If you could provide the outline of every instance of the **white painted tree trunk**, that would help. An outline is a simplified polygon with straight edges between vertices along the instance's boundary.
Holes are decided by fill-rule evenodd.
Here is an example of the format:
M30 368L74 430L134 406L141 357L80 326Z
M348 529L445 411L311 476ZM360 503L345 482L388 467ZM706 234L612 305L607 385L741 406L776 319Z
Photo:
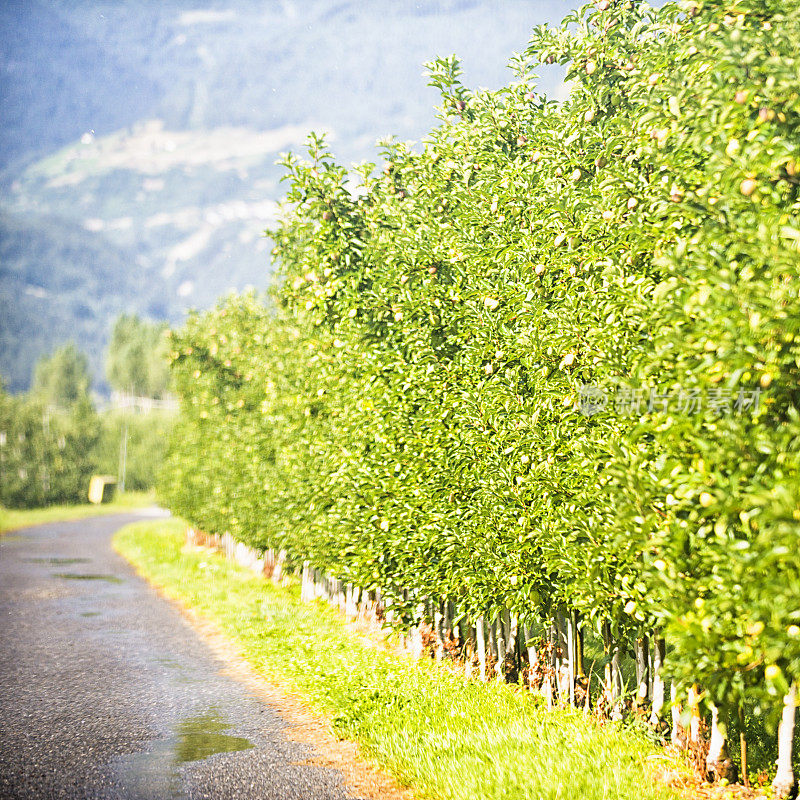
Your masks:
M549 633L550 655L550 661L548 669L546 673L544 690L547 706L548 708L552 708L556 703L560 660L558 655L559 637L556 621L554 619L550 627Z
M516 672L519 659L517 658L518 643L519 621L518 614L507 612L508 616L507 650L507 654L511 655L515 664L514 668Z
M652 674L652 709L650 719L650 724L654 726L659 725L665 700L664 692L665 688L663 677L663 669L666 651L666 644L664 639L654 635L653 641Z
M674 747L681 749L685 749L687 745L687 740L686 733L681 723L681 717L682 707L678 697L678 689L677 684L673 681L670 687L671 711L671 720L672 724L671 733L671 742Z
M567 630L567 657L566 661L567 669L566 671L568 686L565 694L568 696L569 704L575 706L575 700L576 652L577 652L574 619L572 614L567 614L566 620Z
M610 714L614 704L613 695L613 682L611 664L606 664L604 670L603 689L601 702L603 707L607 714Z
M278 557L272 576L272 581L277 584L281 582L283 575L283 566L287 554L285 550L281 550Z
M706 759L706 772L715 779L724 779L730 782L735 782L737 775L737 770L731 759L728 751L725 731L720 723L718 707L712 705L711 734L709 742L709 749Z
M497 624L496 619L494 621L490 622L487 627L488 639L488 654L495 662L495 668L496 670L497 652L497 637L496 632Z
M695 745L699 744L700 740L700 726L701 718L699 704L699 692L696 685L692 685L687 694L687 704L690 710L690 715L689 742Z
M504 680L505 674L506 642L506 638L504 630L503 615L502 611L497 617L493 626L496 632L495 637L496 656L497 660L494 669L499 680Z
M570 698L570 678L569 671L570 649L568 635L567 615L563 608L559 608L556 613L554 622L555 638L554 654L555 658L555 673L557 697L559 703L566 704Z
M777 772L772 785L775 797L782 799L791 796L795 785L795 778L792 768L792 756L797 696L797 686L794 682L789 691L785 696L782 716L778 732L778 749Z
M479 676L481 681L487 681L486 656L485 625L485 620L483 616L479 616L476 621L476 640L479 669Z
M531 630L528 626L523 626L524 643L527 649L529 669L528 670L528 681L529 689L533 690L541 687L535 687L536 677L539 666L539 655L535 646Z
M310 573L311 573L309 561L304 561L303 563L301 593L301 601L307 602L313 599L313 589L311 583Z
M624 684L621 667L622 649L619 643L615 643L612 652L612 659L610 667L611 689L613 705L611 715L612 720L621 720L623 715L622 711L622 697L624 690Z
M355 619L358 613L357 606L358 588L351 583L348 583L346 587L345 598L345 610L346 616L350 619Z

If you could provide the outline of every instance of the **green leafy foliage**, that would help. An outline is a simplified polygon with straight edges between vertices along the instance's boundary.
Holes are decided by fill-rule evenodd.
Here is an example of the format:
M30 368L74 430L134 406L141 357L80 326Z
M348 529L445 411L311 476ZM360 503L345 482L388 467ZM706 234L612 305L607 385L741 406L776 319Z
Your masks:
M797 61L800 10L785 0L668 4L660 9L622 0L605 1L570 15L559 29L536 28L511 85L496 91L471 91L461 84L455 58L432 63L429 79L441 92L440 122L418 151L389 140L382 173L365 164L357 190L319 137L311 136L307 162L287 155L288 196L282 223L272 234L283 277L270 308L254 296L230 297L173 336L172 361L183 410L162 480L161 494L176 511L207 531L230 532L253 546L285 548L295 563L306 559L368 589L377 586L404 623L412 623L423 599L450 597L470 616L512 608L524 619L546 621L565 606L622 646L655 627L672 643L668 670L680 685L698 681L724 710L747 701L773 716L789 681L800 677L798 446L798 273L800 234ZM572 95L559 105L535 93L534 65L555 61L567 65ZM586 413L587 385L608 401Z
M89 400L84 396L67 409L52 408L34 397L28 398L0 393L0 505L10 508L28 508L63 503L86 502L90 476L95 470L93 451L99 436L98 418Z
M173 412L129 413L112 410L98 415L88 395L89 378L87 357L69 343L37 362L33 389L29 395L8 395L0 387L0 505L10 508L34 508L58 504L88 502L87 494L91 475L99 472L124 477L127 490L142 491L153 487L174 419ZM113 351L112 374L127 374L141 367L149 388L166 385L164 345L166 341L161 326L141 322L136 318L123 317L118 327L133 334Z
M62 408L68 408L80 400L85 400L88 396L90 380L88 372L88 359L73 343L69 343L55 350L50 356L42 357L37 363L34 371L32 393L45 404Z

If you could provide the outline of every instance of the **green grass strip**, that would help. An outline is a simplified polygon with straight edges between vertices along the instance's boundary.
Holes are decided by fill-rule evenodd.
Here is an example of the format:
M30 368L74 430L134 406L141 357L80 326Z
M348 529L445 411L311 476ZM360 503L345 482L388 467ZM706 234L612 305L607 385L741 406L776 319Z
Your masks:
M577 711L546 711L530 696L500 684L470 682L429 661L417 662L362 644L337 613L322 603L300 603L298 587L278 588L221 557L201 552L182 552L184 526L179 520L162 520L126 526L115 537L115 547L151 581L218 624L225 634L239 645L248 661L263 675L287 683L328 716L341 736L354 739L401 781L409 784L423 797L455 799L532 798L539 800L645 800L674 796L645 777L644 759L657 750L638 733L612 725L600 726Z
M123 513L132 509L140 508L156 504L154 492L127 492L123 494L117 494L111 502L100 505L86 503L71 505L56 505L31 509L10 509L0 506L0 533L40 524L73 520L118 513Z

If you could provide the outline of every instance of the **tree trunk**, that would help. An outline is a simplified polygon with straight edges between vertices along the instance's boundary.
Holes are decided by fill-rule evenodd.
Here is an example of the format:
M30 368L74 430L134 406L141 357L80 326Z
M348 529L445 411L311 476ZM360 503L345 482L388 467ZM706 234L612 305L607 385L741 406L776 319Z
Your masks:
M689 740L691 744L696 745L700 744L700 726L701 718L699 704L699 691L697 685L693 684L688 691L687 702L691 714L690 719Z
M570 695L569 656L570 650L567 635L567 621L564 607L559 607L556 612L554 625L555 633L554 655L555 659L555 677L559 703L565 703L569 701Z
M778 748L777 771L775 778L772 784L775 798L785 798L791 796L795 785L795 778L792 768L793 735L794 731L797 687L794 682L789 691L785 696L782 716L778 731Z
M476 649L476 634L474 629L470 625L468 635L467 635L464 655L465 661L465 678L468 679L472 677L473 665L473 659Z
M574 616L575 646L575 671L576 705L582 706L587 713L591 707L590 689L591 675L587 676L585 671L584 654L584 632L579 612L575 611Z
M426 609L425 603L418 605L416 615L417 621L411 632L410 638L411 648L411 654L413 658L418 659L422 658L423 650L422 626Z
M352 583L347 583L345 589L345 613L348 618L355 618L355 612L353 599L354 595L353 594L354 591Z
M706 759L706 772L714 780L724 779L732 783L736 781L737 771L728 751L726 738L726 734L720 722L718 708L712 704L711 734L709 744L709 749Z
M576 610L575 615L576 656L576 677L581 678L586 677L584 659L584 647L585 639L584 632L579 613Z
M505 612L499 612L495 622L496 636L496 651L497 661L494 668L497 675L500 680L505 680L506 635L504 629L504 620Z
M476 621L476 636L477 652L478 660L480 681L487 681L485 638L485 621L483 616L479 616Z
M512 657L513 680L518 681L521 670L521 657L519 627L519 617L517 613L511 613L509 617L508 646L508 651Z
M637 637L635 647L637 684L635 701L637 708L644 705L648 701L649 687L649 645L648 638L644 633L641 636Z
M274 570L275 562L275 553L273 548L269 548L266 552L265 557L265 573L271 577Z
M518 616L515 612L509 615L507 611L508 625L507 652L512 654L516 653L517 647L519 625L518 624Z
M566 614L567 636L567 662L568 697L570 705L575 705L576 651L576 641L574 619L572 614Z
M443 625L443 615L441 609L441 603L437 602L434 605L434 615L433 624L435 639L435 659L440 662L443 658L444 652Z
M536 676L539 664L539 658L537 650L534 644L530 628L527 626L523 626L523 633L528 656L528 683L529 689L533 690L540 689L536 684Z
M556 620L554 618L549 631L550 660L549 667L545 674L545 694L548 708L552 708L556 702L557 696L558 672L560 665L558 654L558 647L559 637Z
M283 566L287 554L285 550L281 550L279 553L272 576L272 581L277 584L281 582L283 575Z
M621 667L622 652L622 648L619 642L615 642L612 650L611 673L613 706L611 716L611 720L621 720L623 716L622 699L624 688L624 684Z
M613 688L612 664L606 663L604 670L603 690L601 700L601 706L606 715L611 716L615 704Z
M666 644L664 639L655 635L653 638L652 673L652 709L649 723L655 727L659 725L664 704L664 682L662 674L666 651Z

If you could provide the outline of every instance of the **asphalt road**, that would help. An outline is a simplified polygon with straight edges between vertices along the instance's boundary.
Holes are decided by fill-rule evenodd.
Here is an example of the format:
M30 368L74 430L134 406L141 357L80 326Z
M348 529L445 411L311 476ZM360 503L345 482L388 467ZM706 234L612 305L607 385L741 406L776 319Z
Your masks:
M344 800L348 795L337 772L300 763L309 756L308 748L285 739L285 724L278 713L234 680L219 673L223 665L172 605L157 596L110 547L111 535L122 525L141 517L127 515L34 527L0 536L0 798L96 798L249 800Z

